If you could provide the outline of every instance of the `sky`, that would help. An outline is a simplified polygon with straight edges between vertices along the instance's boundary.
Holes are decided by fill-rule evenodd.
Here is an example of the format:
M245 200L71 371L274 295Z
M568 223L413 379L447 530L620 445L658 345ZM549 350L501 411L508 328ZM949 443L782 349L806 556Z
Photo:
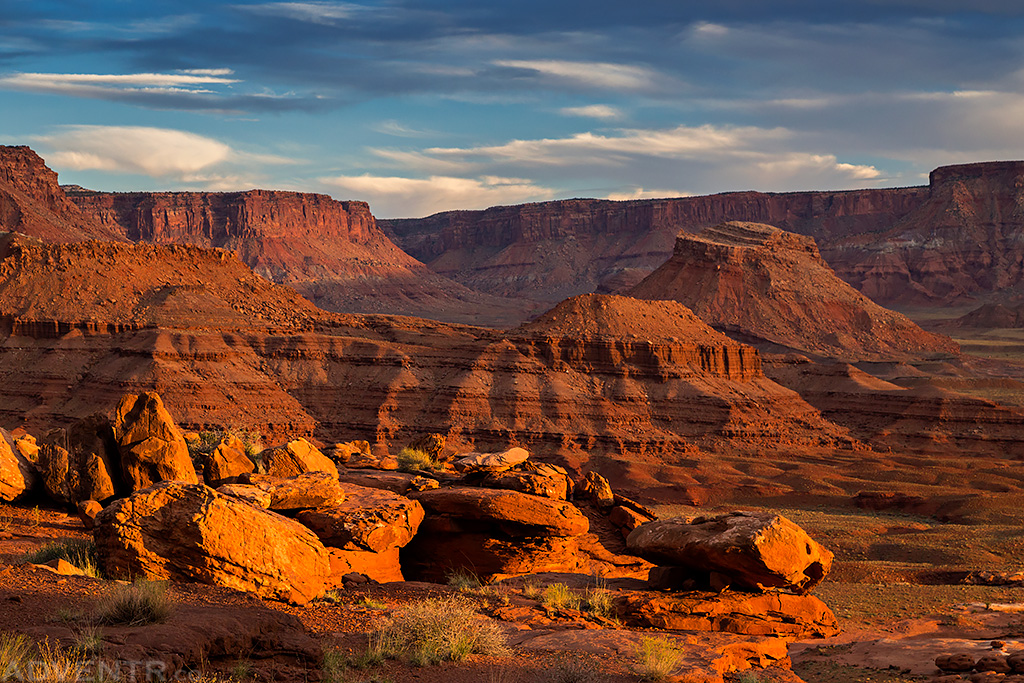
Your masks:
M327 193L336 198L366 200L379 218L418 217L441 211L577 197L621 199L694 195L741 190L794 191L923 185L929 171L940 165L1024 158L1024 3L1014 0L643 0L632 2L605 0L377 0L361 2L221 2L214 0L0 0L0 144L31 145L66 182L106 191L279 189Z

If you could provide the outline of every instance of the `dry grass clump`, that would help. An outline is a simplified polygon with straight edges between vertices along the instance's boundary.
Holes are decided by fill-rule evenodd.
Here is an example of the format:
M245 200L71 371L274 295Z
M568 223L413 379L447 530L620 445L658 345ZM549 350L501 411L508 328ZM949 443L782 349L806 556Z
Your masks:
M262 433L254 430L239 429L232 427L225 429L199 432L196 438L186 441L190 456L194 459L199 455L206 455L212 453L224 439L233 436L239 439L243 444L245 455L255 462L259 453L264 449Z
M582 598L565 584L561 583L556 583L546 586L540 595L540 600L541 604L544 608L553 610L566 609L578 610L582 604Z
M29 659L31 648L28 639L22 634L16 634L5 632L0 634L0 681L4 682L17 680Z
M405 657L415 665L436 664L445 661L461 661L471 654L501 655L508 652L504 634L496 624L478 614L473 600L460 595L452 595L409 604L397 610L390 621L379 632L372 634L363 665L371 665L389 658Z
M127 585L116 585L100 603L98 618L102 624L135 626L163 622L173 613L174 602L166 595L166 584L159 582L141 580Z
M482 587L483 583L478 575L468 569L462 568L458 568L446 575L447 585L461 591L465 591L478 589Z
M63 559L81 570L88 576L95 578L102 578L97 565L96 547L94 541L90 539L62 539L48 544L36 551L28 553L23 558L24 562L34 564L42 564L57 559Z
M637 661L635 665L636 674L643 681L661 681L666 680L679 664L682 656L674 643L666 638L644 637L637 649Z
M560 659L551 670L549 679L550 683L596 683L608 679L590 660L580 656L573 657L565 656Z
M399 465L399 470L407 472L416 471L432 471L437 468L438 464L427 452L420 450L406 447L401 450L396 457Z
M46 639L37 644L37 657L30 662L24 680L48 681L46 683L77 683L82 680L88 665L86 655L74 649L65 649L56 644L52 645Z

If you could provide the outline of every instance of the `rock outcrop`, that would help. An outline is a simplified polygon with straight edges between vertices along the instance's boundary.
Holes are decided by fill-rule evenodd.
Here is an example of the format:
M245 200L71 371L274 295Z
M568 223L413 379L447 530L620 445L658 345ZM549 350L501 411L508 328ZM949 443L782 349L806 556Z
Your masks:
M37 466L45 489L50 498L57 503L73 507L84 501L93 500L102 502L126 493L127 489L122 482L121 459L110 419L104 414L95 414L77 422L67 429L55 429L47 433L42 440L37 459Z
M300 438L288 442L284 445L263 450L260 454L265 472L269 475L282 478L295 477L302 474L312 472L324 472L337 480L338 474L337 467L334 462L321 453L316 447L304 438Z
M244 443L236 436L227 434L212 451L203 457L203 474L205 483L213 488L226 484L237 483L242 477L255 471L256 467L246 454Z
M259 596L302 604L322 594L329 569L328 552L313 533L299 523L200 485L173 481L158 484L108 506L97 518L94 533L98 557L104 572L113 577L131 579L142 577L219 585L255 593Z
M270 495L269 509L277 511L290 511L337 506L344 502L346 497L345 489L338 482L336 477L324 471L310 471L286 478L277 476L253 474L244 478L248 483Z
M147 392L141 395L125 395L117 406L113 423L113 435L120 455L121 472L128 487L133 491L139 491L161 481L179 481L192 484L199 483L184 437L156 392Z
M709 325L746 339L760 340L794 350L849 360L893 360L915 356L957 353L958 347L951 339L926 332L901 314L880 307L837 277L821 258L814 240L763 224L732 222L705 229L699 235L679 234L672 258L629 292L631 296L647 299L669 299L680 301Z
M722 574L729 585L758 592L770 588L782 588L805 593L820 583L831 568L833 554L813 540L798 526L786 518L773 513L735 512L710 518L655 520L642 525L628 535L627 545L631 552L657 564Z

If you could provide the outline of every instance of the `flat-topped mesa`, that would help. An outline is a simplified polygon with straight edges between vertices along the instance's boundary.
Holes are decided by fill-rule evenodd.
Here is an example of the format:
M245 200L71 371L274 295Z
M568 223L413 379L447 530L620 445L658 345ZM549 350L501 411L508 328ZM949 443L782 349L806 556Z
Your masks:
M978 303L989 300L1008 303L1018 300L1024 288L1024 243L1020 238L1024 223L1024 161L978 163L940 167L932 171L928 200L883 232L835 241L822 252L841 277L878 302L908 306L942 306Z
M751 223L731 222L708 228L697 235L679 233L672 258L629 292L639 298L679 300L707 323L745 340L756 339L800 351L849 360L886 360L958 352L958 346L948 338L925 332L903 315L882 308L838 278L823 260L812 238L789 233L772 226Z
M711 328L686 307L676 301L649 301L618 296L592 294L569 298L535 320L511 332L514 338L524 338L528 345L519 344L522 351L551 363L562 363L591 371L632 376L678 376L709 375L741 381L763 378L760 356L755 348L737 342Z
M67 197L58 183L58 177L35 152L25 146L0 146L0 231L17 231L51 241L79 241L87 239L122 239L114 231L106 230L85 216Z

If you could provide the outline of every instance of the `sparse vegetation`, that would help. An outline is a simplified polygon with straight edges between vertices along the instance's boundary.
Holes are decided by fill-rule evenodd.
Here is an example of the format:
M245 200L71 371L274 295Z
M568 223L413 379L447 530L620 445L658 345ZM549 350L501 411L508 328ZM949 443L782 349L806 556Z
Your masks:
M479 576L470 570L463 568L458 568L446 575L448 585L461 591L473 590L480 588L483 584Z
M540 601L543 608L552 610L569 609L578 610L582 604L582 598L563 583L556 583L546 586L540 596Z
M355 604L359 607L363 607L373 609L387 609L387 603L383 601L372 598L368 596L364 596Z
M70 625L83 619L83 614L81 610L75 607L61 606L55 612L52 620L66 625Z
M737 680L737 683L761 683L761 679L756 673L748 671L741 674Z
M535 579L533 577L526 579L522 585L521 591L524 597L531 599L536 599L541 595L542 587L540 583Z
M97 565L96 547L94 542L90 539L65 539L50 543L38 550L25 555L23 559L25 563L42 564L57 559L63 559L81 570L88 576L99 579L101 575Z
M31 662L31 680L47 681L47 683L78 683L82 678L87 667L87 659L82 653L74 649L65 649L56 644L51 644L48 639L37 643L38 658Z
M251 680L254 676L253 663L249 660L245 659L241 659L232 667L229 676L232 681L246 681Z
M102 634L99 628L95 627L85 627L79 631L75 638L74 645L75 650L85 656L90 657L100 653L102 650Z
M565 655L555 666L551 672L550 683L596 683L606 678L591 661L580 656L571 657Z
M198 438L187 442L189 452L194 460L197 456L211 454L223 440L231 436L238 438L242 443L247 457L256 462L260 453L264 448L262 440L262 434L256 431L231 427L226 429L198 432Z
M666 638L644 637L637 649L637 662L635 666L636 673L642 681L664 681L678 665L681 658L681 654L674 643Z
M427 452L420 450L406 447L402 449L397 456L400 471L432 471L436 469L438 464Z
M17 680L30 656L30 643L24 635L4 632L0 634L0 682L4 682Z
M502 655L508 651L502 631L496 624L479 615L472 600L459 594L409 604L396 611L391 621L377 633L372 635L367 656L386 658L405 657L415 665L435 664L444 661L461 661L471 653Z
M617 621L617 616L614 606L614 593L607 589L598 587L588 589L586 596L586 608L589 613L597 617L613 621Z
M141 580L128 585L116 585L99 605L99 621L104 624L137 626L165 621L173 612L173 603L166 593L166 585L160 582Z

